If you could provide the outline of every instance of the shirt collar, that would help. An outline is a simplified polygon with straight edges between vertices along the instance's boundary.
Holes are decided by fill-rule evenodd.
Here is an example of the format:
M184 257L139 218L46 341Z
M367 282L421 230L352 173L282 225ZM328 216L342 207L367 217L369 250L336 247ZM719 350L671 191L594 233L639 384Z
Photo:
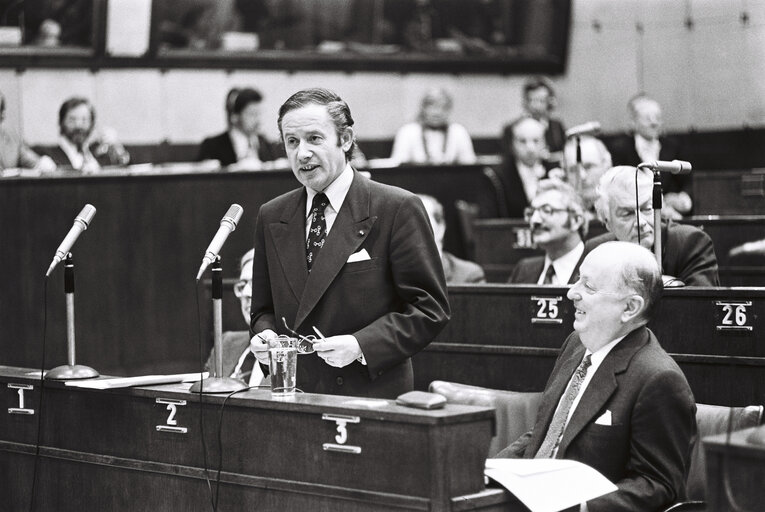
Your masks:
M584 243L580 241L572 250L553 261L546 254L545 259L544 273L550 265L553 265L558 284L562 285L566 285L570 279L576 265L584 251Z
M332 208L335 212L339 212L341 207L353 181L354 173L350 163L346 163L346 167L341 173L323 192L327 197ZM318 192L306 186L307 197L305 217L307 218L310 215L313 198Z
M611 342L592 353L588 348L584 355L591 354L592 371L596 370L600 365L613 348L622 340L627 336L625 335L617 338Z

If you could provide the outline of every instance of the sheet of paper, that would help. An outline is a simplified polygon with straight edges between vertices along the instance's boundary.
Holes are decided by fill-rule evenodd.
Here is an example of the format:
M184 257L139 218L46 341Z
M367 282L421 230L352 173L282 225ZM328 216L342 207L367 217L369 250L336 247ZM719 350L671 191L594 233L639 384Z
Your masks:
M107 389L137 386L143 386L184 382L195 382L201 379L198 371L192 373L164 375L150 375L130 377L109 378L80 380L70 380L65 382L65 385L70 386L93 389ZM206 379L209 375L209 372L203 372L201 376Z
M506 488L533 512L556 512L579 504L616 490L616 486L596 470L580 462L563 459L487 459L486 463L485 474Z

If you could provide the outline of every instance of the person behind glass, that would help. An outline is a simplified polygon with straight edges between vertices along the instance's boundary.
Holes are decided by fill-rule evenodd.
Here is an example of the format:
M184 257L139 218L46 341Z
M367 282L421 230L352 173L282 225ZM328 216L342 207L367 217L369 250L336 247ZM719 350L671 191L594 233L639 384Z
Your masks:
M522 117L505 127L502 140L503 148L503 164L500 178L503 183L509 217L522 218L531 198L535 197L539 180L549 177L562 177L563 173L556 165L544 160L546 144L544 140L544 126L538 121L529 117Z
M631 132L614 138L611 143L611 151L614 165L623 165L636 166L642 162L665 160L682 159L680 146L676 138L663 135L663 121L662 108L658 102L644 93L640 93L629 100L628 109L631 121ZM678 220L691 212L693 204L689 194L691 185L689 175L675 175L666 172L661 175L664 195L664 204L662 210L662 217Z
M395 136L391 158L397 165L404 163L427 164L472 164L477 160L469 133L462 125L449 121L453 102L451 97L444 88L430 88L423 96L417 121L406 124L399 129Z
M254 355L250 350L250 337L248 331L228 331L223 333L222 340L222 377L229 377L242 380L250 386L264 385L268 383L268 377L265 377ZM239 300L242 314L246 325L249 325L252 288L252 265L254 250L250 249L241 257L239 279L234 286L234 293ZM211 372L215 363L215 350L213 346L204 369Z
M439 201L432 196L423 194L418 194L427 212L434 234L436 244L440 254L446 281L447 284L464 284L481 283L485 282L485 275L481 266L474 262L461 259L448 252L443 250L443 241L446 229L446 225L443 207Z
M660 345L656 337L646 326L662 294L661 272L652 253L636 244L609 241L585 256L579 280L566 292L575 309L573 333L565 340L545 388L535 424L532 429L495 456L499 458L554 458L575 460L593 467L616 485L618 490L569 509L591 512L658 511L686 497L685 480L688 471L692 441L696 434L695 400L682 370Z
M410 357L428 345L449 320L449 307L442 265L425 209L417 195L399 188L371 181L349 165L355 143L354 122L348 104L332 91L313 87L295 93L279 108L278 125L292 170L301 187L278 197L261 206L256 220L254 250L251 331L251 348L263 365L269 360L265 340L294 331L304 335L321 333L327 338L313 345L316 353L300 356L296 386L306 392L392 398L413 389L413 369Z
M536 256L522 259L516 263L508 283L531 283L543 285L555 285L560 286L573 283L579 278L579 267L584 257L584 240L587 228L583 205L579 195L569 184L557 179L547 179L539 182L537 194L525 212L525 219L529 224L533 242L545 252L545 256Z
M46 156L40 156L35 152L15 133L4 126L6 107L6 103L4 95L0 91L0 170L22 168L34 169L41 172L50 172L56 170L56 165L50 157Z
M523 85L523 107L526 115L540 122L544 128L544 136L546 144L546 151L545 158L554 161L560 161L561 157L560 153L563 149L566 140L564 127L561 121L551 116L557 103L555 91L550 80L544 77L536 76L528 79Z
M588 240L584 246L587 252L605 242L615 240L635 243L653 251L656 230L652 203L653 195L653 171L627 166L617 166L608 170L600 179L596 207L599 216L609 232ZM709 235L694 226L678 224L669 219L661 222L660 231L662 239L662 262L665 286L719 286L718 266L713 244ZM637 180L637 202L635 197Z
M257 170L263 168L265 162L271 162L282 156L281 151L261 133L262 105L262 94L254 88L243 88L241 89L232 89L227 96L226 102L228 129L221 134L204 139L200 146L197 160L218 160L221 166L234 170L242 169L247 170Z
M119 166L128 165L131 156L117 140L114 130L106 128L95 130L95 123L96 116L94 106L86 99L82 97L73 97L68 99L60 106L58 119L60 134L58 140L58 146L44 151L61 168L67 168L86 173L92 173L100 170L105 166Z
M578 138L581 155L581 163L577 162L577 137L569 138L564 148L564 167L566 174L566 179L578 193L582 200L586 219L589 224L588 232L592 235L593 228L598 228L592 224L601 225L594 206L597 199L597 186L602 175L612 167L612 157L605 144L599 139L589 135L583 135Z

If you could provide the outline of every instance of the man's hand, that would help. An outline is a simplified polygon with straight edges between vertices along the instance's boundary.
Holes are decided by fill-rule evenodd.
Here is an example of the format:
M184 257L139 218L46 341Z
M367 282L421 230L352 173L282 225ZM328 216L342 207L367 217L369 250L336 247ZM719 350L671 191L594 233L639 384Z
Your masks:
M671 287L681 287L685 286L685 283L679 279L673 276L666 274L662 276L664 288Z
M250 350L251 350L260 364L269 365L269 354L268 350L269 348L268 341L273 338L277 337L277 335L272 329L266 329L253 336L250 342Z
M341 335L337 336L332 336L325 339L314 344L314 349L319 357L321 357L330 366L341 368L350 364L362 355L361 349L355 337L351 335Z

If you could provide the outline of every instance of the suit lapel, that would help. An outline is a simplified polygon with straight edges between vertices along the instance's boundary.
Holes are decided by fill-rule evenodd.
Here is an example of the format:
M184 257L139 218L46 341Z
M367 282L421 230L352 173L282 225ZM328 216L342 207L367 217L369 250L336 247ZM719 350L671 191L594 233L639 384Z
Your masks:
M288 200L280 218L279 222L270 224L269 228L283 273L296 300L299 300L303 293L308 275L305 251L305 223L304 214L307 195L304 188L296 190L294 200Z
M354 171L354 179L332 227L305 283L293 328L297 329L317 304L348 259L362 244L368 235L378 217L370 217L370 198L369 181ZM304 257L303 268L307 268Z

